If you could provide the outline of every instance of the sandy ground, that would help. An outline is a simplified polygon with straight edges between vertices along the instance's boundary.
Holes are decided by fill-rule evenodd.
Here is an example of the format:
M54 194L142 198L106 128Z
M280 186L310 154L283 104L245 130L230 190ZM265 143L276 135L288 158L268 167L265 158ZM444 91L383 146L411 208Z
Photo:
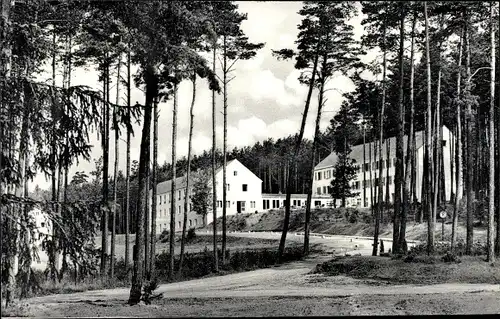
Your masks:
M336 237L311 237L311 244L323 244L326 252L301 261L259 270L162 285L156 291L164 294L164 298L148 306L144 305L130 306L126 305L130 288L94 291L72 294L46 296L25 300L29 305L26 315L41 317L68 316L144 316L155 317L178 316L295 316L318 315L382 315L427 314L500 313L500 285L476 284L404 285L394 285L384 282L369 280L362 280L339 276L333 277L310 273L316 264L330 259L333 253L338 254L341 248L352 254L371 254L371 241ZM270 233L232 233L231 236L250 236L262 238L273 238L280 234ZM303 240L302 236L292 235L288 239L295 241Z

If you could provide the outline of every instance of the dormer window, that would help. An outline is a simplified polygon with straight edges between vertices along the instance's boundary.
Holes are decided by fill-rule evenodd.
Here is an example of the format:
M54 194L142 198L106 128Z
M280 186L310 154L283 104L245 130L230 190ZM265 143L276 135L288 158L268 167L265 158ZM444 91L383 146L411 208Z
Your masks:
M236 176L237 176L237 171L233 171L233 175Z

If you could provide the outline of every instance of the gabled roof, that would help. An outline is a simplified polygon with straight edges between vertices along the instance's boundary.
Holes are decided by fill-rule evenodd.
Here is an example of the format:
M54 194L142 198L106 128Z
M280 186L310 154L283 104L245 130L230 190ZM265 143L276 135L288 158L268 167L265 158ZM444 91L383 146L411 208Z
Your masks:
M390 137L392 138L385 139L382 145L382 159L387 159L387 143L389 143L390 151L390 156L391 158L395 157L396 149L396 137ZM337 161L338 155L333 152L315 166L315 170L333 167ZM353 159L359 164L363 163L363 144L362 143L352 147L351 152L348 157ZM423 131L419 131L415 133L416 149L419 149L423 144ZM375 142L366 143L365 153L366 151L366 162L370 161L369 160L369 154L370 146L372 149L372 162L374 155L374 150ZM406 155L408 136L404 134L403 139L403 151ZM377 153L377 160L379 159L379 155ZM378 146L377 149L378 152Z
M172 184L172 180L168 180L158 184L157 188L157 192L158 194L169 193L171 190ZM182 189L186 187L187 179L186 175L179 177L178 176L175 180L175 184L176 183L175 189ZM190 185L192 185L194 177L195 178L201 173L199 172L191 172L191 176L193 179L191 179ZM226 163L226 168L231 163L236 161L245 167L243 164L236 159L232 159L234 160L231 160ZM217 167L216 174L217 174L222 171L223 167L222 164L218 169ZM253 175L257 178L262 181L259 177L252 172ZM211 182L211 173L210 175L210 179L209 179Z

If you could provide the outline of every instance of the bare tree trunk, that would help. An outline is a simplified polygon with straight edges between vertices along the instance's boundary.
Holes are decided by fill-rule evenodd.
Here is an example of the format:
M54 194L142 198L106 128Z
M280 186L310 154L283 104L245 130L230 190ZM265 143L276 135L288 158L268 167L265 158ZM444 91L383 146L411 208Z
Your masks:
M494 11L494 3L490 1L490 24L491 48L490 93L489 127L489 166L488 209L487 253L487 262L495 262L494 239L494 235L495 199L495 127L494 118L495 100L494 102L495 94L495 44Z
M139 180L139 195L137 200L136 213L136 237L134 259L134 264L130 294L128 303L132 305L139 303L141 297L141 293L143 278L144 242L145 237L144 230L144 216L147 210L144 204L149 195L148 186L146 182L147 176L147 168L150 149L150 137L151 117L153 100L157 96L158 90L158 84L156 76L152 67L148 67L145 71L146 95L146 103L144 113L144 119L140 151L139 170L138 176Z
M318 100L318 104L317 115L315 125L315 129L312 148L312 152L310 162L310 171L308 185L308 191L306 205L305 217L304 240L304 255L308 256L309 252L309 236L310 228L311 208L311 204L313 189L312 185L313 185L315 161L315 153L320 133L320 129L321 113L324 102L325 83L325 79L321 77L320 82L320 90ZM327 57L325 55L323 58L323 69L325 66L327 61Z
M382 97L381 110L379 120L379 138L378 153L380 162L379 163L378 197L376 206L375 227L373 246L372 255L376 257L378 250L378 241L380 225L380 217L383 213L383 207L382 203L383 199L383 195L382 172L382 147L384 135L384 114L385 110L386 90L386 81L387 59L386 38L386 31L385 22L384 20L383 33L383 68L382 91Z
M126 193L125 216L125 256L125 268L127 272L129 268L130 254L130 237L129 239L130 224L129 220L130 216L130 150L131 134L129 126L127 126L126 157ZM130 120L131 114L131 60L130 49L127 53L127 115Z
M186 174L186 191L184 205L184 216L182 233L181 242L181 246L179 267L179 271L178 275L180 279L182 277L182 273L184 257L186 234L187 215L189 207L190 197L190 181L191 165L192 139L194 123L194 109L196 94L196 73L194 72L191 79L193 85L192 98L190 109L190 125L188 143L187 173Z
M404 232L407 226L402 223L406 224L407 206L402 204L402 191L406 193L406 189L404 181L404 161L403 140L404 132L403 127L405 118L404 117L404 104L403 100L404 71L403 61L404 49L404 31L405 11L404 4L400 2L400 32L399 63L400 78L399 85L399 99L397 113L398 118L397 127L398 133L396 137L396 156L395 179L394 219L393 232L393 253L400 253L400 249L404 246L400 245L405 241L404 234L399 233L402 229Z
M318 52L316 52L314 60L312 73L309 87L305 105L299 134L295 141L294 150L292 161L294 162L297 160L302 142L308 112L313 89L314 87L317 70L318 60L319 59ZM292 184L289 182L287 185L287 191L285 203L285 212L283 228L279 246L278 255L278 262L282 264L282 260L285 248L285 243L289 225L290 215L290 203L292 188Z
M439 190L440 180L440 161L442 150L442 142L441 113L440 106L441 84L441 61L440 54L439 52L438 63L438 74L436 94L436 104L435 117L436 121L435 130L435 144L434 173L434 181L433 204L433 211L434 223L437 217L439 205L439 196L440 188Z
M156 222L157 216L157 188L158 180L157 182L158 158L158 116L159 118L158 109L158 98L155 98L153 106L153 153L152 176L152 192L151 219L150 248L149 269L149 273L150 279L156 279L155 269L156 263L156 240L157 226Z
M391 200L390 195L390 186L388 182L389 178L389 170L388 163L383 163L382 165L386 167L386 182L385 197L384 201L385 201L384 205L388 210L389 208L389 204ZM391 143L389 138L387 138L386 141L386 152L387 162L391 163L391 150L390 152L391 147ZM384 223L384 213L382 212L381 211L380 218L381 223Z
M399 247L405 247L406 233L406 229L407 211L409 207L412 207L410 199L411 197L410 190L411 192L411 173L410 166L413 161L412 156L413 158L414 130L414 115L415 111L414 94L414 78L415 74L414 61L415 32L417 19L417 14L413 11L412 29L411 33L410 68L410 113L409 111L410 127L407 142L406 156L404 176L403 199L403 213L401 222Z
M212 149L212 193L213 191L212 199L213 221L213 247L214 267L214 271L217 272L219 271L218 259L217 240L217 194L216 187L217 183L216 178L216 111L215 90L212 90ZM216 73L216 39L213 44L213 72Z
M370 190L370 205L371 209L372 217L376 219L375 214L374 200L373 187L372 165L372 147L374 144L373 140L372 142L369 143L369 174L370 180L369 184ZM372 136L373 136L373 134L369 134ZM373 128L370 130L373 131Z
M435 228L434 219L432 215L432 204L430 195L431 193L432 177L432 150L431 146L432 142L432 123L431 88L431 72L430 63L429 40L429 31L427 9L427 3L424 1L425 30L426 56L427 76L427 112L426 127L427 131L426 142L427 172L426 203L428 215L427 218L428 229L427 248L427 252L429 255L433 253L434 249L434 230Z
M466 118L467 134L467 178L466 180L467 184L466 188L467 208L467 218L466 245L466 254L471 254L473 241L473 200L472 196L473 178L473 163L472 142L473 118L471 104L467 101L467 114ZM470 93L470 79L471 75L470 62L470 58L469 29L468 23L469 25L468 11L466 14L465 28L466 62L466 76L467 78L465 90L466 98Z
M223 38L223 183L222 188L223 192L222 205L222 265L225 266L226 264L226 232L227 230L226 219L227 207L226 209L227 191L226 169L227 161L227 96L227 74L228 70L227 68L226 35L224 35Z
M366 159L366 124L364 118L363 120L363 163L361 167L362 167L363 173L363 207L365 207L367 206L366 195L366 171L365 167Z
M171 194L171 198L170 231L169 252L170 256L169 265L169 277L171 280L174 278L175 252L174 250L175 246L175 239L176 205L176 199L175 195L176 187L176 150L177 128L177 95L178 87L177 83L174 83L173 104L173 111L172 134L172 171Z
M116 95L116 104L114 108L113 117L114 126L115 134L115 152L114 175L114 192L113 190L114 196L113 200L112 221L111 248L111 255L110 270L111 278L114 278L115 255L116 219L117 193L118 188L117 183L118 179L117 179L119 167L119 134L117 114L117 106L119 105L120 87L120 79L121 59L121 55L119 55L117 66L117 72Z
M144 267L144 274L146 279L150 277L150 270L149 266L150 266L149 262L150 258L150 225L151 227L150 214L151 211L150 206L151 197L150 188L151 184L150 175L151 154L149 152L147 159L146 173L147 195L145 201L146 211L145 209L144 224L145 222L144 229L144 261L143 259ZM151 148L151 138L149 141L149 148ZM154 108L154 98L153 100L153 110ZM151 131L151 126L149 130ZM151 137L151 132L149 133Z

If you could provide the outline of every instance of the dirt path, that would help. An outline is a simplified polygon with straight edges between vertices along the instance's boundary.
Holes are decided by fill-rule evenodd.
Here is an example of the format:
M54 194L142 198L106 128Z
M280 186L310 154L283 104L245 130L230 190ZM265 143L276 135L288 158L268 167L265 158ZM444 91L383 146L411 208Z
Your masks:
M124 305L128 298L129 288L92 291L82 293L46 296L27 300L31 308L30 313L35 316L98 316L102 315L121 316L199 316L274 315L310 315L349 314L475 313L475 309L489 313L500 313L500 285L482 284L397 285L371 280L362 280L339 276L332 277L310 273L316 264L331 259L332 251L343 247L352 253L371 254L371 243L367 240L354 240L343 238L312 238L310 243L324 245L331 252L314 256L303 261L286 264L281 266L227 275L161 285L156 291L164 293L164 299L155 305L130 307ZM259 233L259 239L276 235L271 233ZM230 234L234 236L247 236L257 234ZM447 305L435 300L450 300ZM427 308L421 308L427 302ZM337 313L327 313L331 310Z

